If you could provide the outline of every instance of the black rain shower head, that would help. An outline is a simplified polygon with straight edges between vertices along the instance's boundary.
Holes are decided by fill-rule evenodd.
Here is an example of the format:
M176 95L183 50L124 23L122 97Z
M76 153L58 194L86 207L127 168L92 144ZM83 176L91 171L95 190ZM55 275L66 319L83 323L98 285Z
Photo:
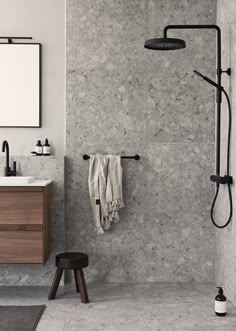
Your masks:
M223 86L220 85L216 83L207 77L203 75L199 72L195 70L193 70L194 74L195 74L199 77L206 81L210 84L217 88L218 90L219 88L222 92L224 90Z
M150 39L146 41L145 42L144 47L148 49L155 50L163 50L165 51L170 50L175 50L182 49L186 47L185 41L180 39L174 38L156 38L154 39Z

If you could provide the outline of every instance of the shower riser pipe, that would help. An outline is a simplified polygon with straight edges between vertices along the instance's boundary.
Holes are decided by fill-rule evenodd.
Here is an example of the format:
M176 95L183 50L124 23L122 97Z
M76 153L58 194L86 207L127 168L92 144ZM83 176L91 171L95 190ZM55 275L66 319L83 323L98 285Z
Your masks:
M164 38L167 38L167 31L171 29L215 29L216 31L216 74L217 84L221 86L221 77L222 73L221 62L221 31L218 25L168 25L163 29L163 34ZM216 110L216 175L220 177L220 144L221 114L221 107L222 93L220 89L216 89L216 101L217 105Z

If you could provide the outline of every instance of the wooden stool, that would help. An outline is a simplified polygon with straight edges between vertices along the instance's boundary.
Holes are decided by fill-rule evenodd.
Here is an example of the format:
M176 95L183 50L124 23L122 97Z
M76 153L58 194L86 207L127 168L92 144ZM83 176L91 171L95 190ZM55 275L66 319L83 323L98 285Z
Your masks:
M55 298L61 278L64 270L73 270L75 279L76 288L77 292L80 292L81 300L84 303L89 303L89 299L88 297L86 283L84 278L84 274L82 269L88 266L88 255L81 253L69 252L67 253L63 253L56 255L56 265L57 269L54 278L48 297L48 300L56 299Z

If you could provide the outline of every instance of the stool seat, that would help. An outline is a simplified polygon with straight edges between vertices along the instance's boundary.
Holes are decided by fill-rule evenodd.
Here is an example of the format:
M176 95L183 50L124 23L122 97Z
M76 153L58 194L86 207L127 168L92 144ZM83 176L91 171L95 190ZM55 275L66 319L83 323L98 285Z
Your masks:
M76 270L80 269L80 270L87 267L89 263L88 256L87 254L76 252L65 252L67 253L63 253L56 255L56 265L59 269L60 268L68 270Z
M55 299L59 284L64 270L73 270L75 279L76 291L80 293L82 303L89 303L89 301L86 284L84 277L84 274L82 269L87 267L89 263L88 255L83 253L77 252L64 252L56 255L55 261L57 269L54 277L53 282L48 295L48 299L51 300Z

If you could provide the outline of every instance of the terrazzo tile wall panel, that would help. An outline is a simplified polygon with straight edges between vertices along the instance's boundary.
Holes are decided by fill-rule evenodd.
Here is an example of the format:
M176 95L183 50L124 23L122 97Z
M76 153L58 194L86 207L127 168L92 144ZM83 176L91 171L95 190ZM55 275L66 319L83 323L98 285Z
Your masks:
M235 182L236 174L236 151L235 147L236 135L236 120L235 116L236 98L236 78L235 74L236 66L236 3L233 1L227 1L219 0L217 6L217 24L221 27L222 35L222 67L225 68L231 67L232 71L232 75L229 77L225 75L223 78L222 83L228 93L229 93L232 107L231 160L230 164L232 176L233 176ZM236 199L235 183L232 186L233 210L233 215L231 223L227 228L216 231L216 259L215 270L217 285L219 286L223 286L229 299L236 304L236 219L235 211L236 207L235 203ZM226 187L221 187L217 205L216 204L217 222L221 225L225 223L229 215L229 209L228 192ZM228 115L228 109L225 101L223 98L222 111L222 126L221 124L222 134L221 151L222 155L221 162L221 167L222 175L225 175L226 165L226 145L227 139Z
M67 0L67 82L66 189L66 235L67 249L87 252L90 258L90 266L86 270L87 280L126 281L212 281L214 276L214 231L209 218L209 210L214 190L208 179L214 168L214 91L194 76L192 70L197 69L214 77L215 67L215 35L213 31L172 31L170 35L186 38L187 49L173 52L161 52L149 51L143 48L145 39L162 35L162 28L168 24L216 24L216 0L147 1L143 0L124 1L104 0ZM93 229L87 182L89 162L82 159L83 154L95 153L132 155L137 153L141 155L141 161L122 160L124 171L123 188L126 207L120 213L120 222L103 235L96 235Z
M29 176L33 176L37 179L53 179L52 194L52 226L51 230L52 236L52 251L49 259L44 266L42 265L32 265L10 266L0 266L0 286L15 285L43 285L41 286L51 285L55 271L55 254L65 250L65 233L64 210L64 157L56 157L50 156L46 157L28 156L17 156L11 158L17 161L17 171L18 175ZM0 166L1 172L5 165L5 157L0 156Z

